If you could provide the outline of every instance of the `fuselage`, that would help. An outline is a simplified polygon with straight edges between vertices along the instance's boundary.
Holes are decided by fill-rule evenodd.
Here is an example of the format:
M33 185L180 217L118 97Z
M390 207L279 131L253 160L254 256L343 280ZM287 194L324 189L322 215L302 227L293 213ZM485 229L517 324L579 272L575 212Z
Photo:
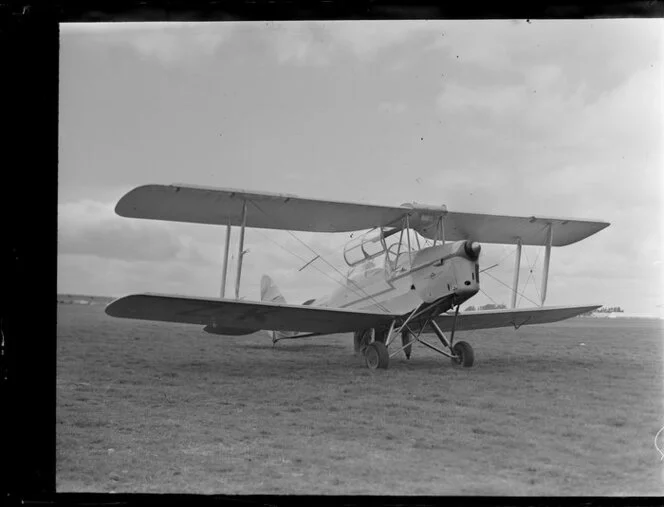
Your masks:
M386 256L382 265L377 265L371 260L359 265L349 273L345 285L326 297L315 300L312 305L402 314L412 310L423 302L430 303L449 296L450 304L459 304L476 294L479 290L479 271L478 260L480 248L478 244L465 241L458 241L453 243L444 244L423 248L417 251L403 252L393 258Z

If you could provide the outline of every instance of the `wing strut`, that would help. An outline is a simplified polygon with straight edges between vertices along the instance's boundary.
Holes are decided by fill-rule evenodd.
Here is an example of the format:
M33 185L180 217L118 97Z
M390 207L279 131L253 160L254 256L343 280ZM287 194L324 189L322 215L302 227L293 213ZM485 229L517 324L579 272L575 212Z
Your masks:
M228 261L228 257L230 241L231 229L231 222L229 218L227 225L225 244L223 261L222 276L221 288L220 295L221 299L225 297L225 291L227 275Z
M546 298L547 287L549 268L550 258L553 236L553 230L552 223L549 223L547 229L547 237L545 249L545 253L543 269L541 292L541 306L543 306Z
M241 275L242 264L242 260L244 253L243 248L247 214L247 200L243 200L242 215L242 219L239 244L237 269L235 289L235 299L239 299L239 294Z
M521 256L522 247L522 243L520 238L518 238L516 248L516 256L514 269L512 289L511 306L513 310L516 306L516 301L518 290L519 275Z

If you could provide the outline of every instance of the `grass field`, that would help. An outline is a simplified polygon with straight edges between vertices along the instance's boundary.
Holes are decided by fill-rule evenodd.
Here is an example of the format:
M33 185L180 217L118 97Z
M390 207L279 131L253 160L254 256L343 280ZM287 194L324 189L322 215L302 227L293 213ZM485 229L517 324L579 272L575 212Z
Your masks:
M58 305L57 442L57 491L89 491L271 494L526 495L664 495L664 466L652 441L664 422L662 321L631 319L576 319L556 324L460 334L475 348L476 365L463 370L423 347L415 347L411 361L395 357L387 371L370 372L352 352L352 335L338 335L278 344L274 349L265 336L231 337L210 336L195 327L107 318L102 306Z

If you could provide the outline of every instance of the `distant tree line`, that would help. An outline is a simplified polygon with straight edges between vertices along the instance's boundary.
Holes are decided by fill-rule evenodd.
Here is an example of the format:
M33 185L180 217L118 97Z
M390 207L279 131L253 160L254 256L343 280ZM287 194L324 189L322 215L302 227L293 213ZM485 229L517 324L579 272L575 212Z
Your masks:
M469 306L464 309L465 312L469 312L486 310L505 309L507 308L505 304L488 304L477 307L473 306ZM624 313L623 309L618 306L612 307L602 307L598 309L582 314L586 316L591 315L595 313Z
M615 306L617 307L603 307L599 309L596 310L597 313L623 313L623 309L619 308L621 307Z
M597 313L624 313L623 309L618 306L614 306L616 307L602 307L598 309L587 312L580 315L588 316Z
M472 306L467 307L464 311L469 312L475 311L490 310L501 309L505 309L507 308L505 304L487 304L478 307Z

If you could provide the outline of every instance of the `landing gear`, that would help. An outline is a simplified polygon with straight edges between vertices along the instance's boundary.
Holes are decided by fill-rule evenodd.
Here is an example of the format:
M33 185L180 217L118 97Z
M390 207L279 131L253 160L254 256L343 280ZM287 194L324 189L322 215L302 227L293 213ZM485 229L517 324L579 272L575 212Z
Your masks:
M386 344L388 336L388 329L383 328L381 329L375 329L374 332L374 341L377 341Z
M373 329L365 329L367 330L356 331L354 334L354 353L357 355L364 354L366 348L372 340Z
M408 329L406 329L401 332L401 338L404 354L405 352L406 359L410 359L412 351L412 347L411 343L416 340L411 340L412 332Z
M474 362L474 352L470 344L463 341L457 342L452 348L452 352L456 355L451 358L453 364L458 365L465 367L471 367Z
M390 357L386 346L380 341L374 341L367 346L364 354L366 366L370 369L387 369L389 365L389 361Z
M460 307L457 303L449 341L435 320L438 315L454 306L455 300L446 299L427 304L423 303L414 310L402 321L397 325L396 318L392 323L389 330L376 330L375 339L364 347L365 362L370 369L383 369L388 367L390 359L403 350L408 360L410 358L413 344L417 342L451 359L453 364L465 367L471 367L474 363L474 352L469 343L461 341L454 344L454 337ZM444 347L443 349L424 340L421 336L424 329L433 330ZM388 348L398 335L401 335L402 346L389 354ZM414 324L418 330L417 334L410 328ZM361 340L356 338L356 343L361 343ZM356 337L362 334L356 333Z
M445 335L438 325L433 319L430 323L430 325L441 342L451 353L440 352L451 358L453 364L465 367L471 367L474 362L474 353L472 348L469 343L462 341L454 343L454 335L458 316L459 306L456 307L456 308L449 341L448 341Z

